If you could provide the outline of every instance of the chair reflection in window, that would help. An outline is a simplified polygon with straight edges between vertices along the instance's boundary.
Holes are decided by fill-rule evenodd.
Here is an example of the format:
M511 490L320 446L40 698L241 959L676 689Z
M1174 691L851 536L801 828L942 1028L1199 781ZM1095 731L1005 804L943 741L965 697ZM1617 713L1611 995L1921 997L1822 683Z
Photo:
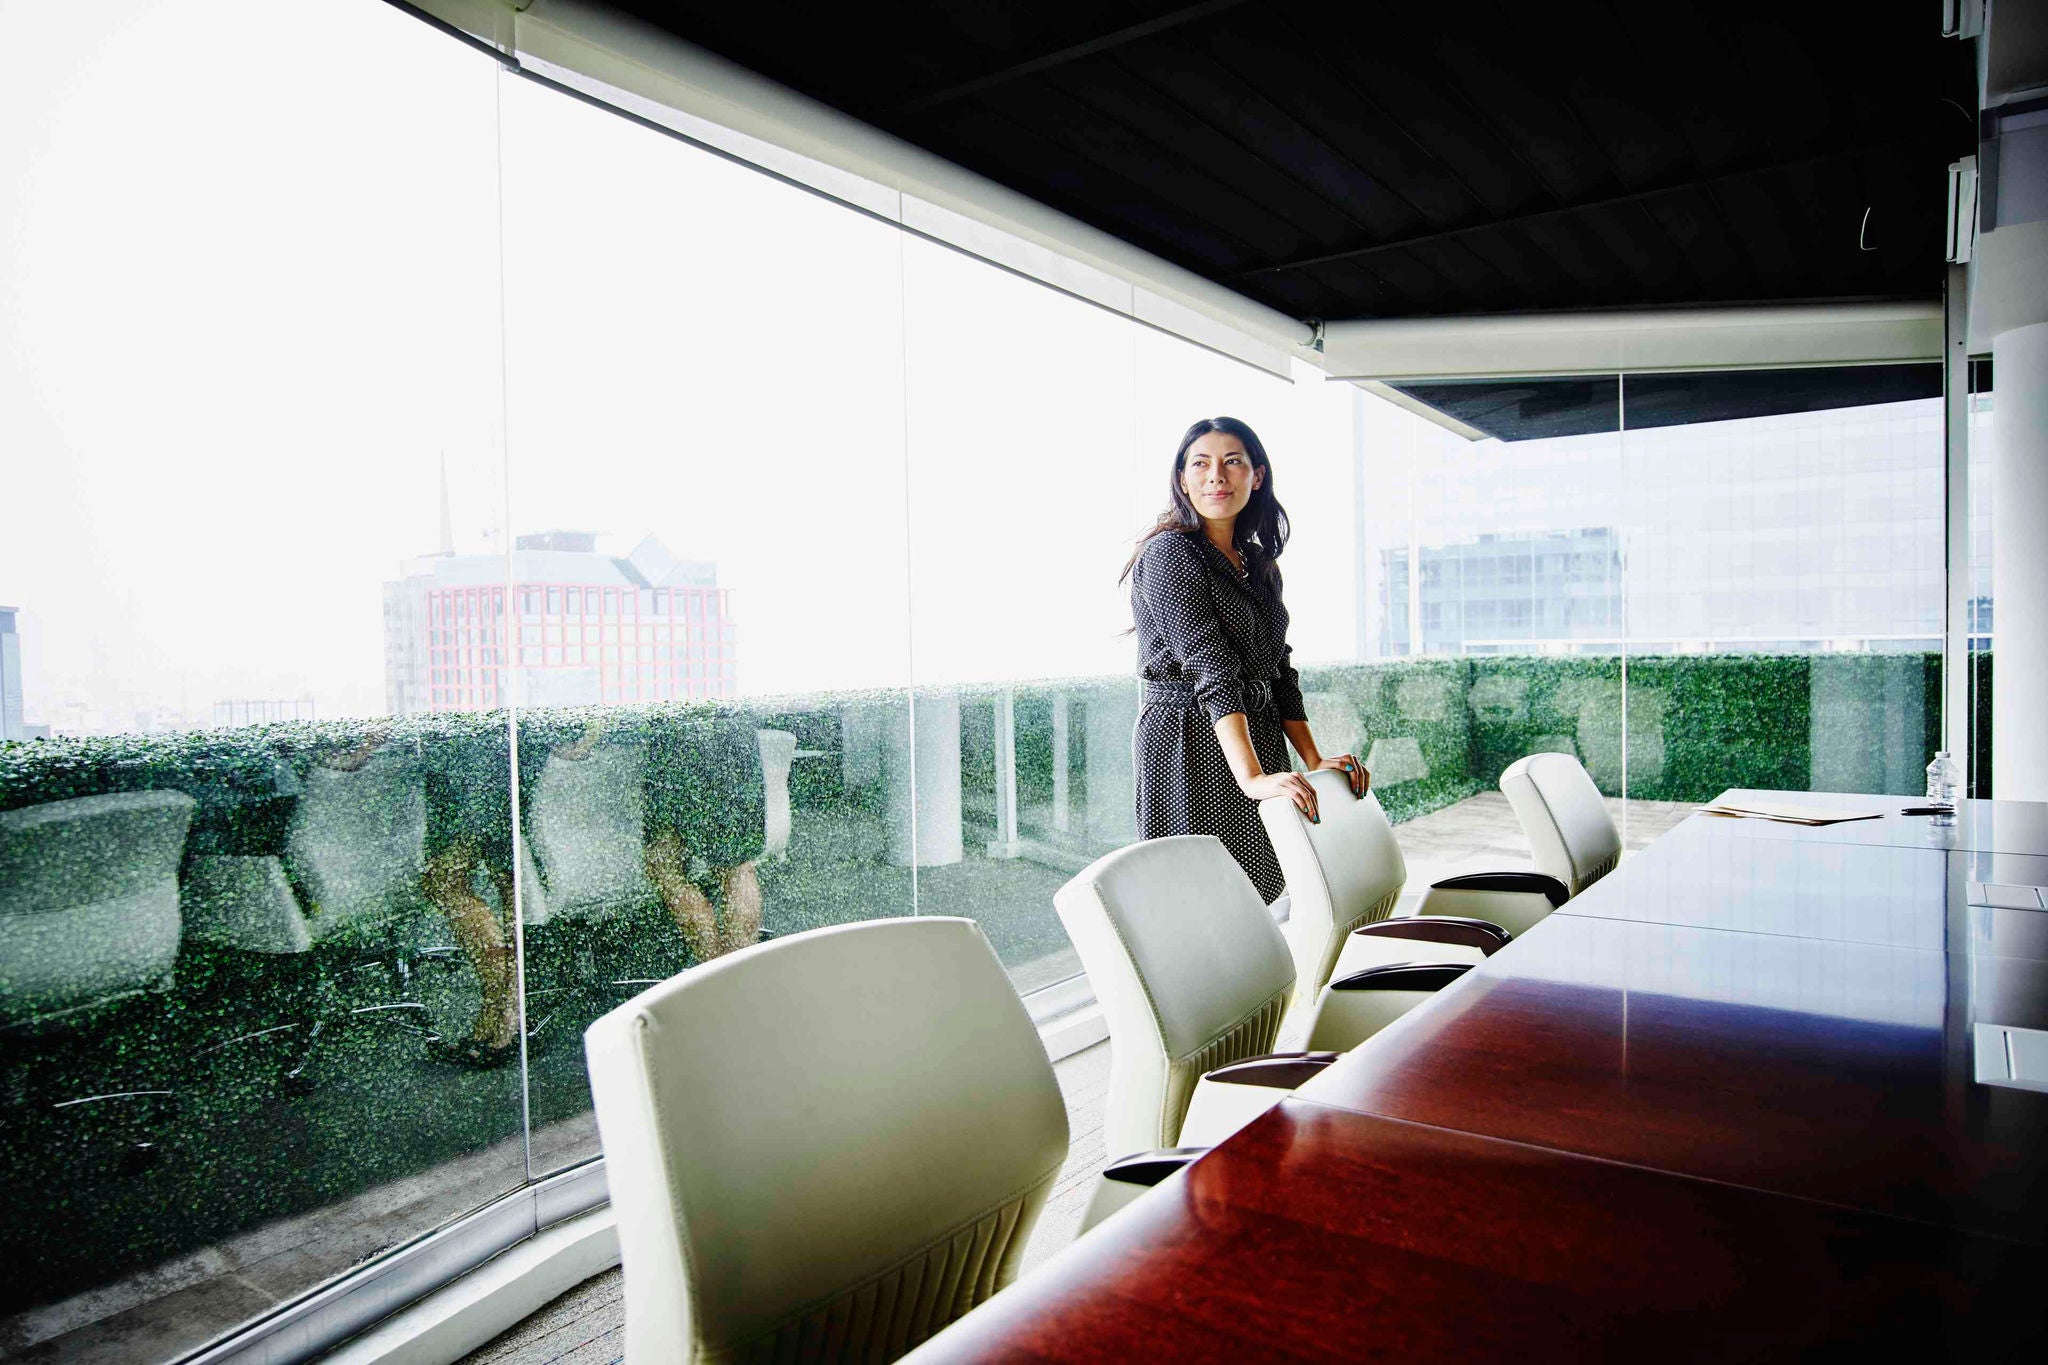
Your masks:
M659 907L677 924L690 962L704 962L759 941L763 903L755 866L772 839L785 848L788 836L787 760L773 761L795 741L779 731L756 731L744 716L723 710L697 714L663 712L626 726L594 713L576 738L522 761L523 801L520 903L527 928L574 924L584 931L570 947L566 978L528 982L529 1035L566 1013L585 1020L686 964L663 962L650 977L644 952L624 976L599 964L587 931L643 909ZM469 1039L437 1049L444 1059L470 1066L497 1066L510 1061L518 1042L513 958L503 921L476 892L477 869L487 869L504 905L512 904L508 852L464 829L428 864L428 893L447 915L483 986L479 1014Z
M293 1035L293 1051L283 1079L292 1087L310 1088L319 1051L345 1026L370 1022L431 1039L436 1033L429 1006L416 993L416 969L423 963L456 966L455 949L424 944L423 869L433 879L427 853L432 829L459 827L434 801L446 788L430 774L424 783L415 753L390 742L388 729L374 726L350 743L322 753L299 781L279 851L259 854L205 853L189 859L185 877L186 932L197 941L262 957L303 959L313 977L290 1022L235 1036L206 1050L208 1054L273 1036ZM450 913L459 939L473 922ZM368 993L358 988L366 973L377 982ZM450 856L446 840L436 857Z
M10 1105L23 1098L68 1120L109 1123L121 1136L130 1169L155 1154L163 1108L175 1098L157 1063L143 1063L125 1047L105 1048L104 1017L170 988L181 933L177 874L195 802L181 792L152 791L92 796L40 804L0 814L0 1045L8 1062ZM58 1035L76 1035L83 1054L75 1058L51 1042Z

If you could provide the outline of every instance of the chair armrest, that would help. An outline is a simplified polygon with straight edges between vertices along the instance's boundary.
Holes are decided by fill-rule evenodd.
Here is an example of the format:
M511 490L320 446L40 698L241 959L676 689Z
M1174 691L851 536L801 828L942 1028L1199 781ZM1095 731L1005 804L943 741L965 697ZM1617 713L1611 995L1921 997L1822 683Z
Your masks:
M1295 1089L1317 1075L1341 1055L1334 1051L1275 1053L1250 1058L1206 1072L1197 1080L1181 1125L1175 1136L1180 1146L1213 1147L1253 1121Z
M1339 1053L1332 1051L1316 1051L1267 1054L1224 1066L1204 1074L1203 1080L1223 1084L1247 1085L1294 1090L1337 1060Z
M1353 973L1330 983L1330 991L1434 991L1450 984L1471 969L1471 963L1410 963L1375 967Z
M1561 881L1548 875L1534 872L1512 871L1467 874L1448 878L1432 883L1432 889L1471 891L1503 891L1543 894L1553 908L1561 906L1569 899L1569 890Z
M1182 1169L1211 1149L1203 1146L1159 1149L1136 1153L1112 1161L1103 1168L1102 1178L1107 1181L1146 1187L1154 1186L1176 1171Z
M1354 935L1376 938L1400 939L1453 945L1476 949L1489 956L1512 941L1513 935L1501 926L1476 918L1442 915L1408 916L1374 922L1354 930Z
M1145 1196L1147 1192L1206 1153L1211 1148L1196 1146L1137 1152L1110 1162L1103 1170L1083 1215L1079 1232L1084 1235L1114 1214Z
M1567 888L1557 879L1535 872L1490 872L1451 877L1431 884L1413 917L1479 917L1518 935L1526 933L1569 899Z

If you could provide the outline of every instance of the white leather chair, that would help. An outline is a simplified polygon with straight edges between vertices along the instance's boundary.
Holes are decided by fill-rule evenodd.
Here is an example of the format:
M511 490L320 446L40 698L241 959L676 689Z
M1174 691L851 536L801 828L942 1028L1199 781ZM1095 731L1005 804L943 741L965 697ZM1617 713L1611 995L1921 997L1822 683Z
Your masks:
M352 771L318 766L306 774L287 827L283 856L200 855L192 859L186 873L187 930L195 939L238 950L277 955L303 954L343 931L359 935L393 921L414 917L426 907L419 880L425 867L426 806L422 781L408 754L385 748Z
M1289 798L1277 797L1260 802L1260 815L1285 876L1290 904L1287 934L1296 972L1295 1009L1310 1009L1332 973L1346 939L1360 926L1387 919L1395 907L1406 881L1405 859L1374 793L1368 790L1362 798L1353 799L1347 775L1326 771L1307 775L1317 794L1321 823L1310 823Z
M1112 1053L1104 1139L1111 1159L1162 1148L1212 1145L1271 1105L1299 1080L1276 1089L1258 1080L1258 1068L1236 1071L1230 1085L1204 1084L1205 1075L1234 1064L1271 1061L1288 1077L1306 1061L1300 1054L1271 1054L1294 984L1294 968L1283 936L1254 888L1220 841L1205 835L1144 840L1101 857L1055 893L1054 904L1106 1014Z
M1346 774L1324 771L1306 775L1317 791L1319 820L1311 823L1287 797L1261 801L1260 812L1293 898L1289 929L1297 975L1295 1008L1315 1010L1306 1040L1310 1050L1349 1050L1510 941L1513 935L1492 921L1496 915L1530 921L1548 912L1561 889L1534 874L1485 874L1502 885L1483 891L1460 886L1471 878L1452 879L1429 890L1415 916L1391 916L1407 879L1405 862L1389 822L1372 791L1354 798ZM1462 910L1485 910L1484 918L1451 917L1441 913L1448 899Z
M725 956L646 991L589 1026L585 1044L626 1279L626 1362L641 1365L702 1360L892 1360L1006 1285L1068 1150L1066 1110L1043 1045L987 940L970 920L923 916L835 926L775 940Z
M1576 758L1562 753L1539 753L1517 760L1502 773L1499 784L1531 844L1536 870L1563 882L1569 896L1576 896L1618 866L1622 850L1620 838L1596 785Z

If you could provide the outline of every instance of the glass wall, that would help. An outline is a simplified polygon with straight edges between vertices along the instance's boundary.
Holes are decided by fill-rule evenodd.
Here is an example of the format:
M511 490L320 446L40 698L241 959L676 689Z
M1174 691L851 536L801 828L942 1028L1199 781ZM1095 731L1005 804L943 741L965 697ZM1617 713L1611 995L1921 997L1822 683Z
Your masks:
M580 1040L586 1024L648 983L772 935L917 909L910 861L892 822L909 782L901 247L895 230L536 84L504 82L505 282L512 546L508 575L518 622L510 667L521 743L522 901L535 1173L598 1154Z
M1931 365L1630 377L1626 378L1627 617L1630 654L1628 791L1633 814L1675 808L1739 787L1918 795L1940 736L1940 668L1945 616L1944 452L1939 368Z
M1943 454L1938 370L1930 365L1551 380L1401 384L1397 396L1429 405L1435 421L1369 394L1358 395L1360 657L1411 662L1374 699L1375 786L1398 821L1414 881L1425 875L1519 865L1527 851L1495 787L1501 768L1523 754L1549 749L1575 754L1607 794L1627 846L1639 847L1730 786L1917 794L1939 732L1943 597Z
M499 368L495 68L386 5L309 8L214 0L202 5L11 6L5 22L16 60L0 90L0 603L7 605L7 740L0 748L0 1125L9 1274L0 1295L0 1353L139 1360L173 1357L526 1181L519 1068L474 1069L435 1054L489 998L450 902L502 907L510 889L457 858L510 845L503 710L460 731L394 702L395 690L479 686L454 645L488 628L498 574L472 579L415 622L392 594L417 557L448 547L501 555L507 530ZM447 665L406 662L440 640Z
M347 6L310 33L226 0L200 9L137 2L34 21L51 77L10 88L0 156L22 212L8 220L0 445L31 457L11 465L0 575L6 689L0 767L0 970L10 1242L22 1265L0 1310L3 1349L166 1359L291 1303L340 1273L599 1152L579 1040L586 1024L645 985L769 936L865 917L944 912L977 918L1026 994L1077 975L1050 893L1077 868L1132 837L1132 645L1121 573L1135 536L1159 514L1174 444L1194 417L1232 412L1265 433L1297 520L1296 635L1341 655L1351 631L1349 401L1314 382L1288 384L530 83L384 5Z
M1050 896L1077 868L1134 837L1131 736L1138 705L1124 564L1163 508L1175 443L1197 417L1233 414L1262 433L1293 534L1283 563L1295 656L1319 747L1364 756L1410 859L1410 883L1528 860L1496 780L1516 756L1556 748L1585 761L1637 844L1727 784L1911 790L1939 691L1925 671L1940 638L1940 409L1904 376L1581 378L1406 385L1391 402L1298 368L1291 384L526 81L389 7L364 3L302 16L251 3L133 4L10 17L50 69L0 89L0 180L11 192L0 270L0 447L10 451L0 552L0 1102L15 1273L0 1307L0 1350L164 1359L289 1303L334 1275L598 1152L579 1035L640 987L772 935L880 915L971 915L1037 1007L1080 994Z
M1497 786L1500 771L1527 752L1574 752L1613 798L1621 822L1625 621L1620 384L1612 376L1403 385L1400 396L1428 407L1435 420L1361 391L1354 456L1359 491L1357 653L1371 664L1332 678L1353 704L1375 788L1398 828L1413 888L1450 875L1528 866L1527 846Z

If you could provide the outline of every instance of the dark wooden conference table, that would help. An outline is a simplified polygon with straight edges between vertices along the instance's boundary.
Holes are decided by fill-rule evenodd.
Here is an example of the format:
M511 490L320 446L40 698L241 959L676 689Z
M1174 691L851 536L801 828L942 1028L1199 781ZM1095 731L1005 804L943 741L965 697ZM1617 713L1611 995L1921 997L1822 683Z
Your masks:
M1073 1361L1420 1358L1719 1361L1912 1351L1944 1358L2048 1360L2048 1094L1976 1081L1973 1024L2048 1025L2048 804L1970 802L1949 829L1899 814L1905 798L1734 791L1723 796L1885 811L1884 818L1818 828L1694 815L1420 1009L1340 1061L1272 1111L932 1342L917 1359Z

